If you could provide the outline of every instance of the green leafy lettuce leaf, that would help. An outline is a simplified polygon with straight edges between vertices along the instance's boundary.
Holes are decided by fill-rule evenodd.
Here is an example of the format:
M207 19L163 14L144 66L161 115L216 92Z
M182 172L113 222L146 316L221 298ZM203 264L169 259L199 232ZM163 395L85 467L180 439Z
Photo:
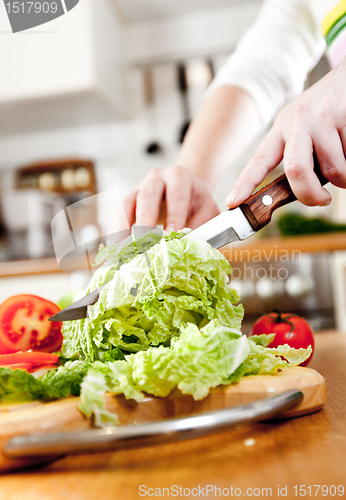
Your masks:
M0 367L0 401L4 403L31 401L34 400L45 400L68 397L72 395L76 396L80 394L81 384L91 365L92 364L80 361L68 361L65 365L49 371L40 378L36 378L31 374L24 370L12 370L8 368Z
M65 363L65 365L49 371L37 380L42 384L43 390L43 399L48 399L63 398L72 395L79 396L81 384L91 365L90 363L77 360L75 361L69 361Z
M4 403L8 403L30 401L42 399L45 393L41 382L37 380L30 374L24 370L11 370L10 368L0 367L0 401Z
M96 271L86 292L90 292L106 283L96 304L88 307L88 318L64 323L63 330L64 339L63 350L65 356L70 357L78 353L82 359L89 361L102 360L105 351L117 348L127 352L134 353L147 350L151 347L169 346L174 338L178 338L184 325L193 324L200 328L215 318L225 326L239 329L243 316L243 309L241 305L236 305L239 300L237 293L227 286L232 268L223 255L205 242L182 238L186 232L167 235L153 245L153 241L137 243L135 250L132 244L118 246L113 249L101 248L100 260L109 257L110 261ZM116 262L120 255L122 263Z

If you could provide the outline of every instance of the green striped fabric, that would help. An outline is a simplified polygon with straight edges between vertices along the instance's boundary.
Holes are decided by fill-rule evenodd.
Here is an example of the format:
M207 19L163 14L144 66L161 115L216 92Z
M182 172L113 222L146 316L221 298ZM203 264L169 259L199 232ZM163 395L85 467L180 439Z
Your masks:
M340 32L346 28L346 13L344 13L334 24L330 29L326 35L326 42L328 47L330 46Z

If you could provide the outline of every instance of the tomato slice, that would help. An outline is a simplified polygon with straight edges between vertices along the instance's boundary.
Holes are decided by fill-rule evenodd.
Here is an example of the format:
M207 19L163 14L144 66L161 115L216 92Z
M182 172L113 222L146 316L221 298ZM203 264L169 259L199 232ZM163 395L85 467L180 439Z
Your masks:
M29 363L36 366L49 365L53 364L57 364L59 360L59 356L55 354L42 352L17 352L15 353L0 355L0 366L4 366L9 365L21 363Z
M11 296L0 305L0 354L14 353L18 351L26 351L30 349L37 351L48 352L58 351L62 346L61 322L49 322L48 318L60 311L60 308L55 304L43 298L33 295L23 295Z
M20 369L21 370L25 370L29 372L32 368L34 366L30 363L19 363L15 364L7 365L6 368L8 368L12 370Z

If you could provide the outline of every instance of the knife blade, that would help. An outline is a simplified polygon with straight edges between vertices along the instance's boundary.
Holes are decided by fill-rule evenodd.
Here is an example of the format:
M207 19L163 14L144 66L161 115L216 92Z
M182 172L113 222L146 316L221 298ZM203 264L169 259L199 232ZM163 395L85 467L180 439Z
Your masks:
M196 241L201 240L206 241L215 248L219 248L229 243L244 240L256 233L270 222L273 212L278 208L294 201L297 199L292 190L285 173L253 194L236 209L229 210L222 213L185 236ZM62 321L79 319L87 317L87 306L95 304L99 298L99 294L105 285L104 285L50 318L49 321ZM322 186L329 182L322 174L320 168L316 155L314 153L314 171Z
M105 283L105 284L90 293L69 306L60 311L56 314L49 318L49 321L66 321L82 319L87 318L87 306L95 304L98 300L101 290L109 283Z

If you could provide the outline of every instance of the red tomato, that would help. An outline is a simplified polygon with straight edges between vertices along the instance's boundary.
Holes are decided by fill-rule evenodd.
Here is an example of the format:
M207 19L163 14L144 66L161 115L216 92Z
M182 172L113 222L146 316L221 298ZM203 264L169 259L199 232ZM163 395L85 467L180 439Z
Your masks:
M275 337L268 347L274 348L278 346L278 345L287 344L291 347L298 349L301 348L307 348L310 344L312 348L312 353L308 359L301 364L301 366L307 366L310 362L312 358L314 350L314 338L312 330L307 321L303 318L294 314L286 313L273 312L264 315L255 322L252 329L251 335L258 335L276 333Z
M37 351L50 352L58 351L62 346L61 322L49 322L48 318L60 311L60 308L54 303L34 295L18 295L11 297L3 302L0 306L0 354L13 353L19 351L26 351L30 349Z

